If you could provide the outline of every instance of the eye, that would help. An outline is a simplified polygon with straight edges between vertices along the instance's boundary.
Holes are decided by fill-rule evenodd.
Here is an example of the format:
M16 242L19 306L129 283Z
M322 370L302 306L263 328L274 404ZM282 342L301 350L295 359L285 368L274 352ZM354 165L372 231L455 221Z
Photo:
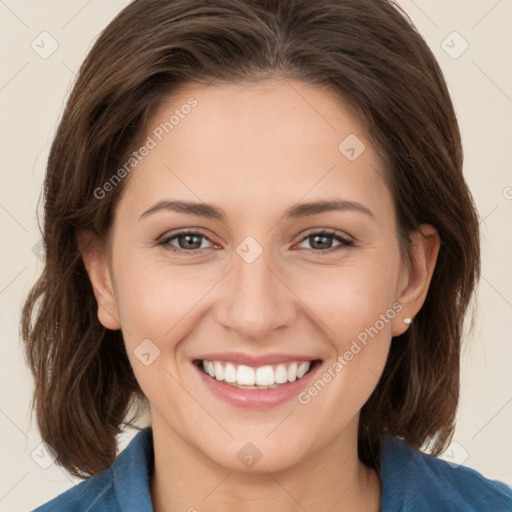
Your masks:
M210 241L206 236L199 232L195 231L182 231L164 238L156 244L163 247L167 250L178 252L184 252L201 254L209 247L202 247L202 240ZM354 242L338 234L334 231L326 230L322 230L317 232L313 232L304 237L301 242L310 241L311 249L305 249L311 252L315 253L324 252L328 252L354 246ZM333 247L333 240L337 241L338 245Z
M353 241L343 237L334 231L326 230L320 230L322 231L309 233L307 236L302 239L301 244L305 241L309 241L312 248L308 251L317 253L320 252L330 252L334 250L342 249L346 247L350 247L354 245ZM333 246L333 239L339 242L338 246Z
M201 233L193 231L181 231L163 239L157 243L159 246L163 246L165 249L180 252L189 252L202 253L205 248L201 247L202 243L202 239L207 240L209 239ZM171 242L176 240L178 246L172 244Z

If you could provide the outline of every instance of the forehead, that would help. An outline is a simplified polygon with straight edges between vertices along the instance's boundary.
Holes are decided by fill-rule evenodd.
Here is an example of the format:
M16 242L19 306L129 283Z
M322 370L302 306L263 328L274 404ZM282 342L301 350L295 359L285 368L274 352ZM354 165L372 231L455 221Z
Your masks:
M150 148L131 174L126 195L136 211L159 199L176 198L226 204L241 208L250 204L254 212L288 206L301 200L341 198L369 203L379 203L383 209L390 209L391 199L383 178L383 166L363 129L362 124L346 105L328 89L290 80L266 80L253 84L187 85L170 95L149 120L145 142Z

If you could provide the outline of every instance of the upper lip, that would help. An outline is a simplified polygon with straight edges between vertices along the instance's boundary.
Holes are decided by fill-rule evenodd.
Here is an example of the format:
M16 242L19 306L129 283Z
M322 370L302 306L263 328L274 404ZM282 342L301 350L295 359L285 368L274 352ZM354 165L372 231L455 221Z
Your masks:
M295 362L312 361L319 359L314 357L301 355L279 353L263 355L254 355L241 353L227 352L221 352L217 353L210 353L197 356L194 360L204 360L211 361L230 362L237 365L244 365L252 367L259 367L261 366Z

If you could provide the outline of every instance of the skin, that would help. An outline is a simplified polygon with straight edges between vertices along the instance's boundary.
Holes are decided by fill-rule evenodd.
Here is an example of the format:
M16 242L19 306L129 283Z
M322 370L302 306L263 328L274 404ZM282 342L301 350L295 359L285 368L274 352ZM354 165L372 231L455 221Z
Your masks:
M302 508L312 511L379 511L382 490L378 475L357 458L357 428L360 410L374 389L383 370L392 338L409 328L402 319L415 316L425 299L439 249L439 238L434 228L426 224L411 237L414 243L410 262L400 258L392 196L383 179L384 167L356 117L334 95L321 87L275 78L255 84L189 85L173 94L156 112L150 126L155 127L193 96L199 104L134 168L116 210L111 238L105 244L86 231L77 237L97 300L99 321L108 329L121 329L134 373L150 404L156 467L151 478L151 493L155 511L230 510L292 512ZM394 303L402 308L307 406L294 399L274 408L243 410L219 400L205 387L191 361L200 353L232 351L254 354L282 353L301 354L322 360L319 377L347 350L357 335L374 324ZM355 210L329 211L295 219L284 219L284 211L298 203L331 199L356 201L372 211L373 217ZM139 220L141 214L163 199L205 202L223 209L227 217L224 221L171 211L158 211ZM355 161L349 161L337 148L349 134L355 134L367 147ZM150 338L161 354L147 367L133 353L142 340ZM264 252L249 264L235 250L248 235L255 239ZM236 455L249 440L263 455L253 467L245 467ZM333 237L316 244L310 234L329 228L354 243L347 247ZM182 228L200 231L206 238L193 239L191 250L184 239L168 239ZM156 244L165 237L178 253Z

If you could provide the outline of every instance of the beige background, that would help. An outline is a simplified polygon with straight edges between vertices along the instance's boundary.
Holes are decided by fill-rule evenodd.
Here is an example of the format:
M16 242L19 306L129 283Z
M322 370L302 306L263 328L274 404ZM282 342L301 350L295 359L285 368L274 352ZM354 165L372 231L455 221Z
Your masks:
M1 353L0 364L0 439L2 458L0 477L0 511L28 511L69 488L73 483L54 463L45 470L37 464L47 461L38 447L41 440L29 416L32 381L25 364L18 333L20 305L42 267L35 248L40 238L35 213L50 143L76 71L98 33L128 1L117 0L38 0L0 0L0 46L2 50L0 85L2 159L0 197L0 223L2 234L2 250L0 254ZM401 0L401 4L409 14L435 53L445 73L461 124L465 146L466 176L480 212L483 235L483 275L478 294L479 312L474 336L467 341L463 362L462 397L454 443L443 457L455 464L462 462L489 477L500 479L512 486L512 326L512 240L510 222L512 215L512 61L512 0ZM45 38L45 50L51 50L52 38L59 44L53 54L44 59L31 47L33 41L41 46L41 38ZM128 433L121 441L122 448L133 433Z

